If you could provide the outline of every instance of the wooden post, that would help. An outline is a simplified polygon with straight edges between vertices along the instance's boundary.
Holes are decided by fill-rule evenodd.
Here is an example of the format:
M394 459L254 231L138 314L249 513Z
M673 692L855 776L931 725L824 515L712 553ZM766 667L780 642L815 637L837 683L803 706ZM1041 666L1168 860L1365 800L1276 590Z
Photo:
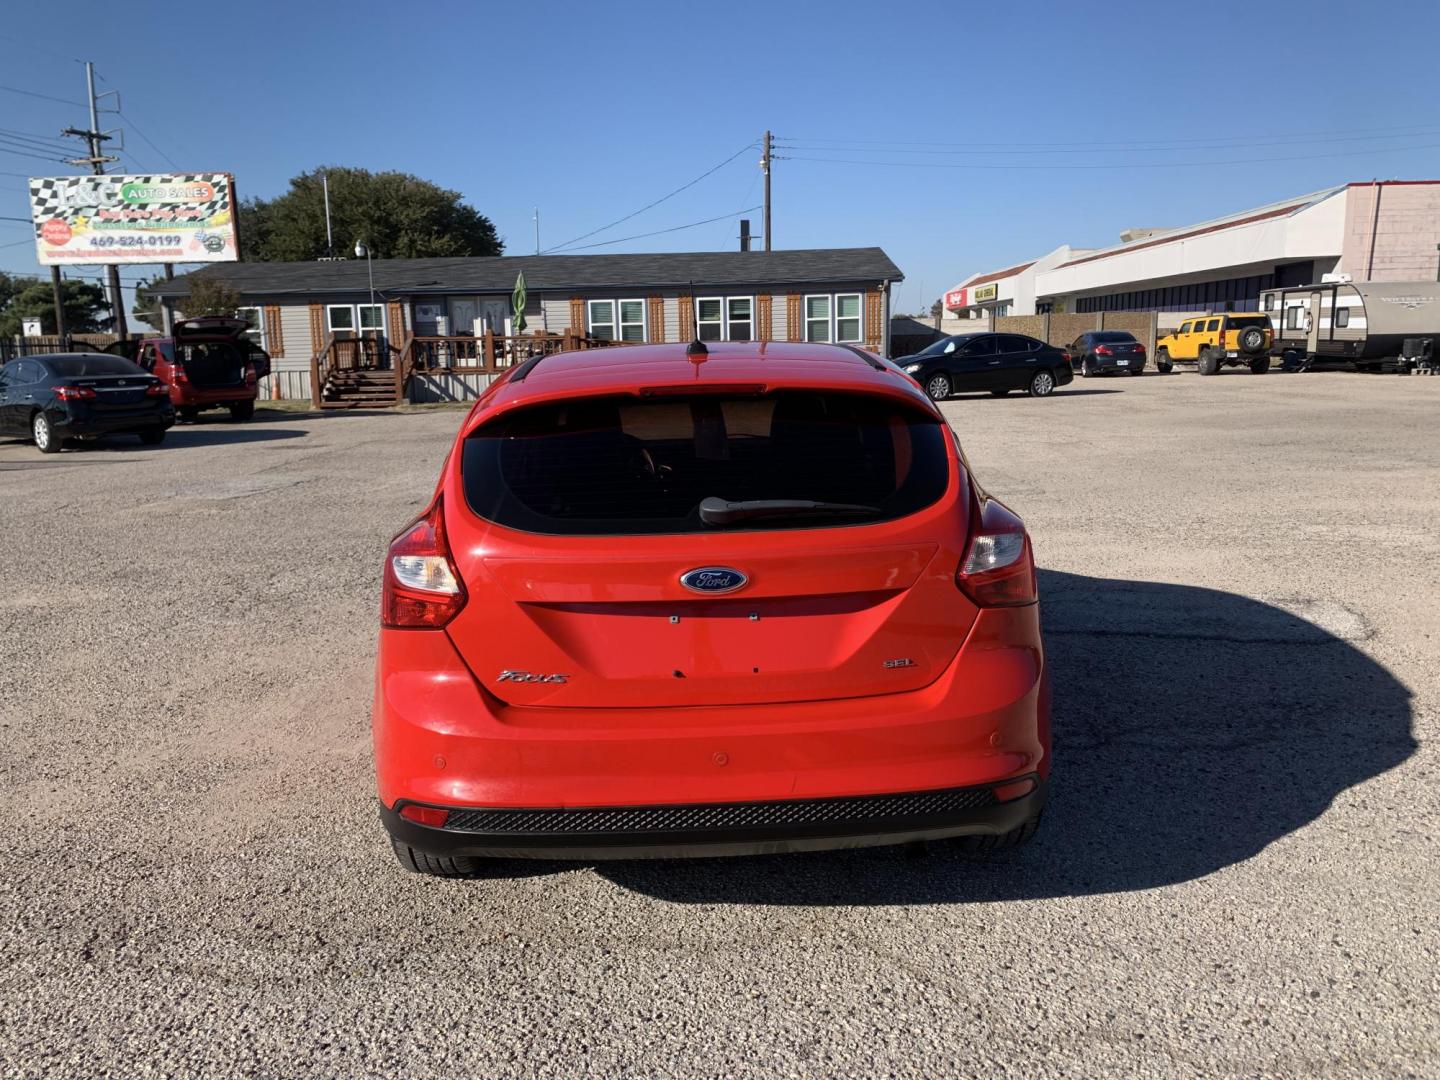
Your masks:
M495 370L495 351L494 334L492 330L487 327L483 333L483 342L484 364L485 368L490 371Z

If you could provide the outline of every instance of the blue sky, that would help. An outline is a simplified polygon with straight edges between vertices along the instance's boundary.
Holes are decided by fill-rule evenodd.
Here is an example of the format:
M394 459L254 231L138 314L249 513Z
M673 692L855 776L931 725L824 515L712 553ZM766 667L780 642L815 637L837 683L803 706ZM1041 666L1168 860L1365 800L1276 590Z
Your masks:
M882 245L906 274L897 306L916 309L968 274L1037 256L1066 241L1083 247L1114 242L1120 229L1185 224L1352 179L1440 177L1440 110L1407 42L1440 40L1440 5L1392 3L1374 20L1356 3L1167 4L749 3L369 3L330 5L263 1L208 5L85 4L11 7L0 20L0 128L48 137L86 120L81 107L12 92L14 88L79 102L84 88L80 59L94 59L106 89L120 89L126 127L129 168L235 172L241 196L278 194L292 175L326 163L410 171L455 189L495 222L511 254L534 251L532 208L540 207L543 247L562 243L618 218L692 180L773 129L780 147L774 173L774 240L777 248ZM738 210L760 203L758 149L746 151L691 188L587 244L729 215L699 227L591 250L601 252L732 248ZM27 215L23 176L71 169L0 149L0 217ZM0 270L40 273L23 224L0 220Z

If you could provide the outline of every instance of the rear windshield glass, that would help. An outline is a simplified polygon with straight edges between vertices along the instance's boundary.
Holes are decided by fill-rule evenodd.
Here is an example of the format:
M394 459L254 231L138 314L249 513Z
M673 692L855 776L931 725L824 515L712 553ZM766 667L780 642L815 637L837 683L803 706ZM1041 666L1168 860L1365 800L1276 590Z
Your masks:
M1271 324L1268 316L1257 315L1253 316L1233 316L1228 318L1228 327L1232 329L1239 329L1253 327L1269 328Z
M123 358L109 355L97 354L54 357L46 359L46 363L59 377L81 377L143 375L144 373L138 366Z
M1092 333L1092 340L1097 343L1134 343L1136 340L1132 333L1120 331L1103 331Z
M537 533L603 535L782 529L863 524L902 517L939 500L949 482L945 434L939 421L883 399L851 394L790 391L764 396L705 395L655 398L589 398L529 408L485 426L466 440L461 464L467 503L478 516L507 527ZM713 507L717 499L732 504L768 500L827 503L831 507L733 507L723 523L701 513L702 500Z

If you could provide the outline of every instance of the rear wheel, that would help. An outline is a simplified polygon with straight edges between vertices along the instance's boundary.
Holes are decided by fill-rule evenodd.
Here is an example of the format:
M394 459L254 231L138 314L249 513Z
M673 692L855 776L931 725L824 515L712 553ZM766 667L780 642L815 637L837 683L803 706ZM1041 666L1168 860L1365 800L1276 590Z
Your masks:
M417 850L392 837L392 847L397 858L404 868L417 873L444 878L461 879L475 876L481 869L486 860L467 856L435 856Z
M1219 369L1219 360L1210 349L1206 348L1200 352L1197 365L1199 373L1204 376L1216 375Z
M142 443L146 445L158 445L164 440L166 432L165 428L153 428L144 430L139 433L139 437Z
M937 373L929 378L925 385L926 392L932 400L942 400L949 397L952 392L952 385L947 375L943 373Z
M31 428L32 436L37 447L42 453L58 453L62 449L63 439L55 432L51 423L45 413L37 411L32 418Z
M1261 374L1268 372L1271 362L1269 355L1252 359L1249 363L1249 367L1252 373Z
M998 835L977 835L957 837L953 842L960 851L971 856L984 857L1006 850L1020 847L1029 842L1037 831L1041 816L1037 814L1009 832Z
M1028 391L1031 396L1038 397L1048 396L1055 389L1055 380L1053 374L1046 369L1035 373L1030 382Z
M241 422L250 420L253 416L255 405L254 401L244 401L230 404L229 409L231 422Z
M1082 358L1080 375L1084 378L1092 377L1094 373L1089 357Z
M1157 352L1156 361L1158 373L1167 374L1171 372L1173 367L1173 363L1167 350L1162 349Z

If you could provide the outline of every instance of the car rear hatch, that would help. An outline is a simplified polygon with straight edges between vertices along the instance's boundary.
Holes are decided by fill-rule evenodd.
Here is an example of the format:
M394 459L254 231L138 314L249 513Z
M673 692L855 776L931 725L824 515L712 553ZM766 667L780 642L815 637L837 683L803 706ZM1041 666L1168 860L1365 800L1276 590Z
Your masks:
M213 390L245 387L247 382L247 364L251 363L251 343L243 337L249 325L239 318L210 317L179 321L174 328L174 359L180 362L190 383L200 389Z
M591 397L522 408L483 425L464 441L444 515L452 553L470 599L447 630L477 679L501 700L518 705L631 708L757 704L886 694L917 689L936 679L954 657L976 614L953 584L966 535L968 495L948 432L924 407L897 398L825 391L750 389L654 397Z

